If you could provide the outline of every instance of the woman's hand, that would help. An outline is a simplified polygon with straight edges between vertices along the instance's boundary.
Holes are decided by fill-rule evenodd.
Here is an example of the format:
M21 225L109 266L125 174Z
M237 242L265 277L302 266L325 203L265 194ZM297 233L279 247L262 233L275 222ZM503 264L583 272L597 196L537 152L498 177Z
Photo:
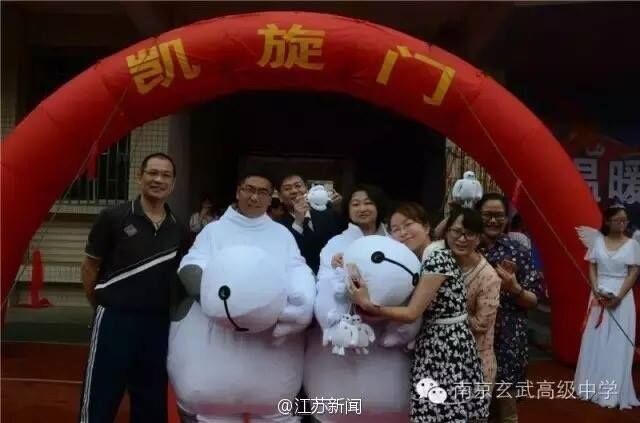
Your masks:
M500 265L496 266L496 271L500 277L502 281L501 286L501 290L514 294L521 292L522 288L518 283L516 278L515 273L509 271L504 268Z
M370 312L372 308L374 308L369 296L367 284L362 278L356 281L349 279L347 289L350 295L352 303L360 307L366 312Z
M343 255L342 253L338 253L332 257L331 264L332 268L343 267Z
M611 297L609 297L605 295L600 291L598 289L594 289L593 292L593 294L595 298L598 302L604 306L605 304Z
M617 296L612 296L614 297L604 297L604 298L601 302L605 308L607 308L613 310L617 308L622 300L623 299Z

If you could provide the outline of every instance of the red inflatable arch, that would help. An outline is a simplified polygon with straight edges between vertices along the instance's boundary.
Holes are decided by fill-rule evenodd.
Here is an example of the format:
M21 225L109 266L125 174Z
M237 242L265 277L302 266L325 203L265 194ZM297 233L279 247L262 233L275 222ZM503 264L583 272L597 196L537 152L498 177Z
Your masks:
M294 90L344 93L407 116L446 134L488 170L507 194L518 192L518 207L542 253L552 304L553 346L558 359L575 363L588 294L583 257L585 250L576 236L574 226L599 224L600 213L584 182L567 155L545 126L520 102L481 71L437 47L382 26L343 17L311 13L271 12L218 18L189 25L143 41L97 63L44 100L2 143L1 281L3 305L28 243L55 201L71 183L87 158L103 151L122 136L146 122L219 96L245 90Z

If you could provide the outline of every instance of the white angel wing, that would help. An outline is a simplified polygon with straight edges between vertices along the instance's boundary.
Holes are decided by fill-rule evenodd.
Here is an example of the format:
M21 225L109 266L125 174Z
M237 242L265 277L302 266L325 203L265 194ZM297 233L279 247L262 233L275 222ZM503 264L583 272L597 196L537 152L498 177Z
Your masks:
M634 239L636 241L640 244L640 230L635 230L632 235L632 239Z
M585 226L580 226L576 228L578 236L581 241L587 249L591 249L595 241L600 235L600 231L591 227Z

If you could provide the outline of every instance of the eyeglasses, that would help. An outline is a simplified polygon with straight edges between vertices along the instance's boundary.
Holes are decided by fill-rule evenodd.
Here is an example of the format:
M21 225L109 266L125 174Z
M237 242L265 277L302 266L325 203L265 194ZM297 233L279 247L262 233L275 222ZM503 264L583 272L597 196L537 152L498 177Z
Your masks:
M402 232L403 231L407 232L406 231L412 226L417 224L420 225L420 223L415 221L408 220L403 223L403 224L399 225L395 225L391 227L391 231L393 234Z
M156 170L152 170L148 171L146 170L142 172L147 175L151 178L154 179L158 177L159 177L166 180L173 179L174 175L170 172L161 172Z
M611 223L620 224L625 224L629 222L629 220L627 219L611 219L610 221Z
M458 228L450 228L448 231L456 241L459 238L464 235L464 237L468 240L474 240L478 238L479 234L470 231L466 231Z
M269 190L264 188L259 188L249 185L245 185L240 188L240 189L244 194L250 197L256 195L258 198L263 199L269 198L272 194L273 193Z
M499 212L482 212L481 215L482 219L487 222L491 221L491 219L495 219L497 222L501 222L505 220L507 216L503 213Z

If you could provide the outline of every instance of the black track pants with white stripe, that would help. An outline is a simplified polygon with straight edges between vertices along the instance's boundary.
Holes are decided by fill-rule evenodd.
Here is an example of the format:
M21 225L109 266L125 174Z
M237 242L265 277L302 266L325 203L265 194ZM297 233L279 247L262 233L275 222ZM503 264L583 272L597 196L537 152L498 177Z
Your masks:
M162 423L167 422L167 381L166 360L168 343L169 320L167 315L132 313L98 306L94 317L89 354L82 392L79 423L113 423L118 409L126 389L130 397L131 423L149 422Z

